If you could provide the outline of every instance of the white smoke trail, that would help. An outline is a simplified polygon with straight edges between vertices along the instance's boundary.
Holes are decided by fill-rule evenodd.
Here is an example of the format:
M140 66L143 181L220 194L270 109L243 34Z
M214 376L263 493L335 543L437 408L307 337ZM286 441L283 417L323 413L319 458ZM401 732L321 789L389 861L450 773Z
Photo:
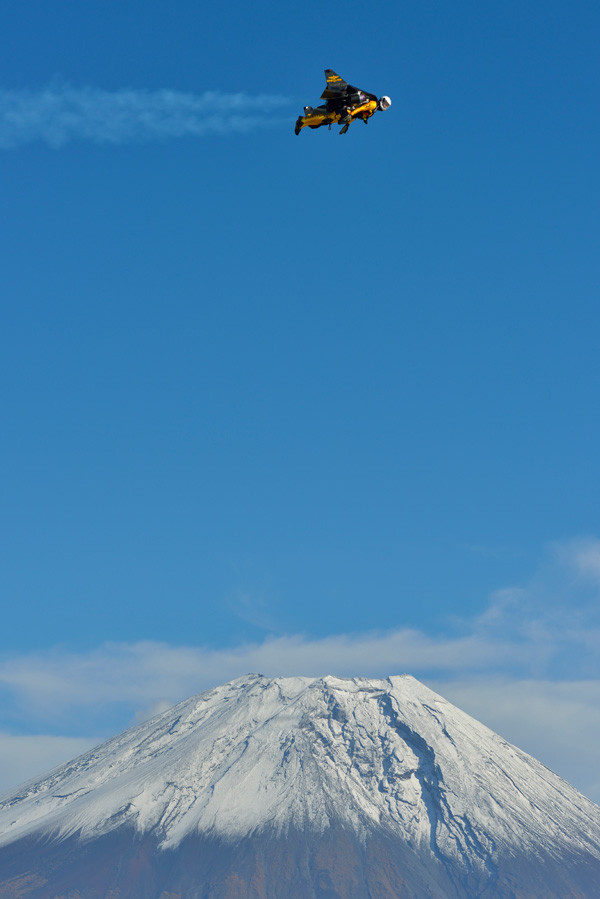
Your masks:
M101 143L119 144L189 136L246 132L278 124L275 112L290 102L284 97L269 95L228 94L212 91L196 94L164 89L156 91L129 89L109 91L92 88L77 88L55 83L40 91L21 91L0 90L0 147L8 150L29 142L42 141L57 149L74 140L89 140Z

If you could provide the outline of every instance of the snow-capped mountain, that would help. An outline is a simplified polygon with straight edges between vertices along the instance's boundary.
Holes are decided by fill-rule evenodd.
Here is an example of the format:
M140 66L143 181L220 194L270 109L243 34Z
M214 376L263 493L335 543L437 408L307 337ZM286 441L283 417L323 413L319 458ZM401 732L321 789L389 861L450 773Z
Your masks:
M409 676L385 679L297 678L269 679L254 674L199 695L126 732L0 800L0 895L46 899L78 890L82 898L114 895L143 899L259 897L285 899L319 896L361 899L507 897L591 899L600 896L600 809L546 768Z

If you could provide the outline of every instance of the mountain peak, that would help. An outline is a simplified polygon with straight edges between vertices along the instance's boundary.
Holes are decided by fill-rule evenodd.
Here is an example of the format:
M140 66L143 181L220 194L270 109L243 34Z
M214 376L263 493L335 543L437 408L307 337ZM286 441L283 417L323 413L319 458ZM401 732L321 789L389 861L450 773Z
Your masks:
M544 852L555 858L585 856L600 862L600 809L552 772L407 674L384 679L325 677L272 678L250 674L189 699L5 797L0 804L0 846L37 835L92 840L125 828L142 836L151 834L160 851L174 850L192 836L231 841L267 834L279 840L301 833L343 832L365 846L377 835L436 862L487 877L500 858Z

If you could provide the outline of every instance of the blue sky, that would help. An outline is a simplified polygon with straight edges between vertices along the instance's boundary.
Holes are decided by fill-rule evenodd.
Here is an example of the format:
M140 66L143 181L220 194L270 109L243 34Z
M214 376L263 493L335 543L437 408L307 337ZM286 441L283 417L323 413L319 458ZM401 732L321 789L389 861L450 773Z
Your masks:
M0 41L1 338L2 479L0 581L4 626L0 634L0 743L6 788L170 702L260 665L265 674L415 674L600 800L591 747L600 734L597 597L600 589L598 292L599 141L597 45L600 8L587 2L346 4L328 12L312 1L298 5L136 2L20 2L7 12ZM394 102L389 112L339 138L335 130L293 134L295 116L322 93L325 67Z

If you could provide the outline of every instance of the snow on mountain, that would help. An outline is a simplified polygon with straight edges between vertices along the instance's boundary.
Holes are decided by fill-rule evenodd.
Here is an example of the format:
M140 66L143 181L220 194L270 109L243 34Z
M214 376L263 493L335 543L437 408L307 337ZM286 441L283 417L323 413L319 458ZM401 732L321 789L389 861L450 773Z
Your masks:
M163 847L174 847L191 832L211 832L226 836L240 836L267 826L279 832L309 826L322 831L334 820L364 836L370 828L382 826L416 844L429 843L433 834L441 852L450 855L491 850L491 840L507 848L559 840L600 851L600 809L539 763L407 675L386 680L325 678L321 679L248 676L186 700L165 713L126 732L0 801L0 845L41 828L63 836L80 831L86 838L128 823L141 831L157 830Z
M409 676L375 679L353 678L267 678L253 674L191 698L6 796L0 801L0 848L32 836L90 840L124 829L155 838L159 851L174 850L194 835L232 841L265 834L279 840L296 833L324 834L335 829L351 835L364 846L376 835L457 870L478 871L483 878L495 870L499 858L542 857L557 861L583 859L600 869L600 808L542 765Z

